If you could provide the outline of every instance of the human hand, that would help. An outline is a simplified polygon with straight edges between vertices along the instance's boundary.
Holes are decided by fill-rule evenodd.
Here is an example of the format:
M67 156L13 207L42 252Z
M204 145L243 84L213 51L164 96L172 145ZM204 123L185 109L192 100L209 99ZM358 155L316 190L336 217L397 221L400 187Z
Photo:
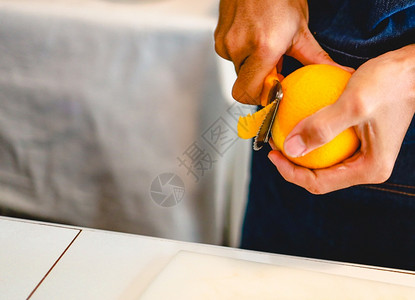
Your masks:
M337 65L319 45L308 28L308 8L306 0L277 0L221 0L218 24L215 33L215 50L222 57L233 62L238 76L233 88L232 94L234 98L240 102L250 104L259 104L259 98L265 77L278 65L282 65L282 55L286 54L295 58L304 64L319 63Z
M288 181L303 187L312 193L321 194L359 184L382 183L390 177L403 140L415 112L415 45L410 45L395 51L389 52L371 60L362 65L352 76L343 93L335 103L326 107L298 123L285 139L284 148L286 153L293 157L305 154L328 142L344 130L353 126L361 142L361 147L352 157L339 164L325 169L311 170L295 165L276 150L270 152L269 157L284 178Z

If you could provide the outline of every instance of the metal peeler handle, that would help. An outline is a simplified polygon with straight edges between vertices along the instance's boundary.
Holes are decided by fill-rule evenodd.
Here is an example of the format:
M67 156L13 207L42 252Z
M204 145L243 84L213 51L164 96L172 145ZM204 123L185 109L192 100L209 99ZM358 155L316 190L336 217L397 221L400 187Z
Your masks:
M280 82L282 79L282 75L277 74L276 69L272 69L274 70L265 78L260 98L260 103L263 107L269 104L273 101L277 99L276 97L282 97L277 93L282 92L279 84L279 89L275 88L278 86L277 82Z

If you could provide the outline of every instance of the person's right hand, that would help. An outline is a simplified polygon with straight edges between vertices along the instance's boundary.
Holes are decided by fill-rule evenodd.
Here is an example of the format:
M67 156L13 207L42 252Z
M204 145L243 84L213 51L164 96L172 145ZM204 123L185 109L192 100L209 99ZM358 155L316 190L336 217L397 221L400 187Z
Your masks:
M259 98L265 77L282 61L283 53L298 59L303 65L317 63L336 65L316 41L308 28L308 6L306 0L221 0L218 24L215 33L215 50L222 57L233 62L238 77L233 87L232 96L241 103L254 104L259 104Z

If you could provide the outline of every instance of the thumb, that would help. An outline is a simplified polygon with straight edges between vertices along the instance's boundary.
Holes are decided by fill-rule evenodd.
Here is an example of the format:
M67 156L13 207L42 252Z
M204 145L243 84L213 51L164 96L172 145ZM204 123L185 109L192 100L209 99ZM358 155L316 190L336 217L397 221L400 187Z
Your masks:
M310 31L308 26L304 26L302 30L300 30L296 38L294 39L293 44L287 54L293 57L299 61L304 65L313 64L325 64L337 66L349 72L355 71L351 68L340 65L333 61L327 52L323 50Z
M300 157L329 142L343 131L359 123L359 119L355 116L353 116L345 106L346 101L339 100L333 104L323 108L312 115L299 122L287 136L284 143L284 151L288 156L295 157Z

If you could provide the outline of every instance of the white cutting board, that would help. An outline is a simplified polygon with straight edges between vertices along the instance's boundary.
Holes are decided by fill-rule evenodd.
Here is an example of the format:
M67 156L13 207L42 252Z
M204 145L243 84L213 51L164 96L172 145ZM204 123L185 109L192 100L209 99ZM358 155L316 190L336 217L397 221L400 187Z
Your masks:
M139 299L146 300L165 299L196 300L213 299L217 300L224 299L245 299L312 300L323 300L328 299L345 300L400 299L415 299L415 288L401 286L372 281L308 271L223 257L180 251L162 271L149 286Z

